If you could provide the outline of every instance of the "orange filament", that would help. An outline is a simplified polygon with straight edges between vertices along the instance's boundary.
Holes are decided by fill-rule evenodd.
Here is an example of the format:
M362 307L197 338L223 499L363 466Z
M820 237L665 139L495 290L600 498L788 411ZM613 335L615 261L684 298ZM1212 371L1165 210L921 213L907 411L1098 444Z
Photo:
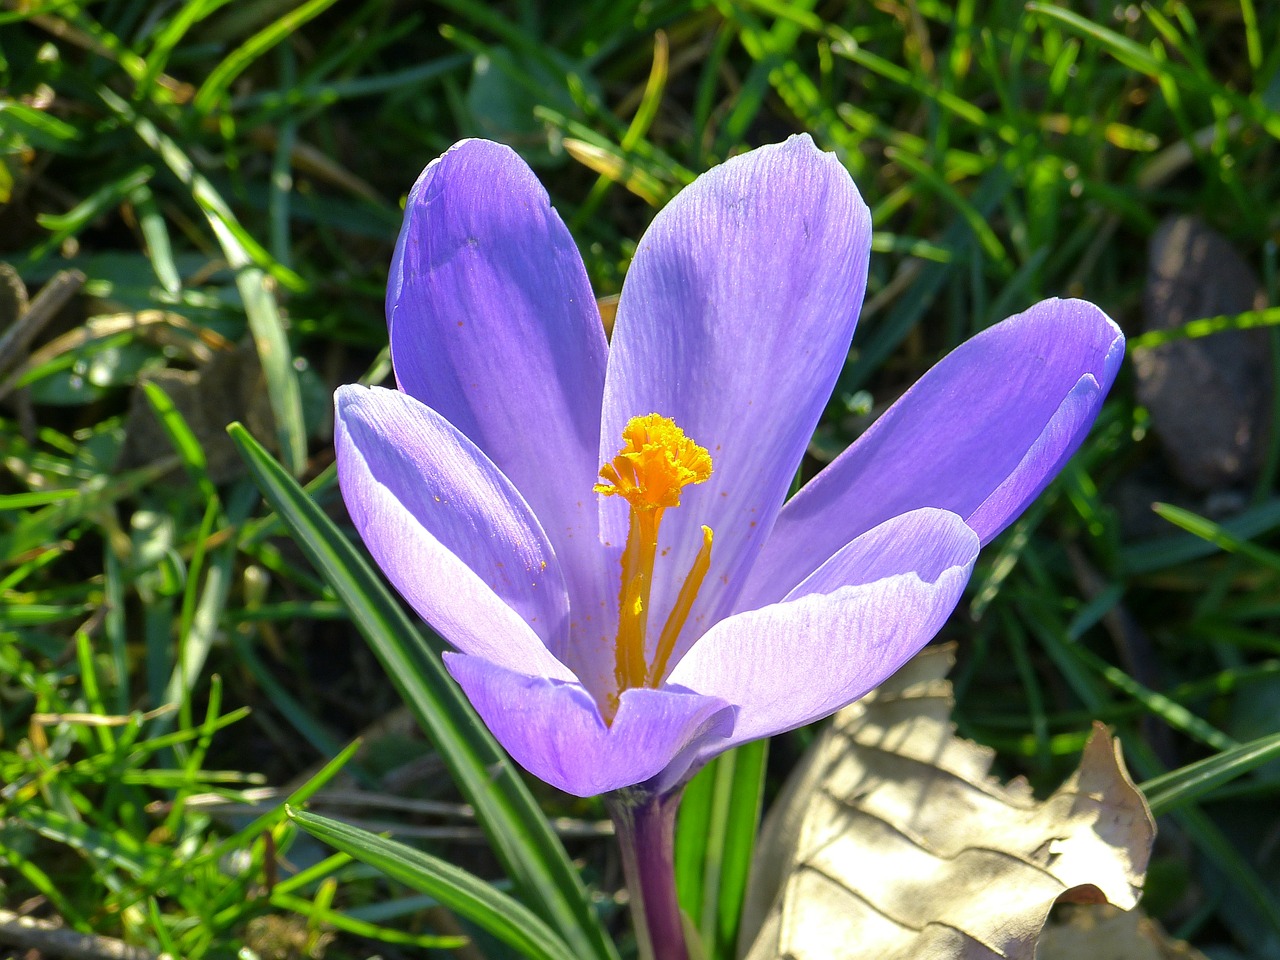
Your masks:
M660 684L676 642L709 567L712 531L703 526L703 544L662 630L652 665L646 659L650 599L660 524L665 509L679 506L682 487L707 481L713 469L708 451L688 438L673 421L656 413L630 419L623 430L624 445L617 455L600 469L601 481L593 489L602 496L622 496L632 508L628 537L621 559L622 569L615 674L618 692L607 699L605 720L611 723L622 690Z
M648 610L662 508L649 510L633 510L627 542L621 559L622 569L618 633L616 643L616 677L619 691L642 685L646 674L645 651L647 639Z
M683 584L660 636L654 659L646 678L647 686L657 688L666 674L668 662L673 652L680 632L690 612L709 567L713 536L711 528L703 525L703 541L696 558Z

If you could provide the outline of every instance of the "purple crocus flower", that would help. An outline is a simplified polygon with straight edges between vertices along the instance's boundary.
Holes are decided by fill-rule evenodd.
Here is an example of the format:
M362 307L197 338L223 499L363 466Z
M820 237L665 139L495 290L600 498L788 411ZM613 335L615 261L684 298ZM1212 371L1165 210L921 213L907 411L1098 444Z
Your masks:
M737 744L808 724L857 699L894 672L935 634L959 600L980 546L1005 528L1062 468L1094 420L1123 356L1124 338L1109 317L1087 301L1049 299L980 333L945 358L788 503L784 497L847 354L864 291L870 244L870 213L839 160L800 136L736 157L700 177L659 212L635 251L608 344L578 250L533 173L509 147L464 140L428 166L410 193L388 283L387 311L398 390L344 386L336 392L338 478L350 515L375 560L406 599L455 649L446 664L495 736L527 771L568 792L585 797L639 784L656 795L671 792L710 757Z

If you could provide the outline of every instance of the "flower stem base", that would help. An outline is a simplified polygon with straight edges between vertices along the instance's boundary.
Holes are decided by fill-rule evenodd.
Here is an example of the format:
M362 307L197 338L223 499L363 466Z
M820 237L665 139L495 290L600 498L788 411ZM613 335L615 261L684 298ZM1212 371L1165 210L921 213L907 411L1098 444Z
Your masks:
M659 795L624 789L606 797L606 805L614 824L621 851L640 957L644 960L688 960L689 954L685 936L685 926L677 899L674 865L674 839L676 815L682 791Z

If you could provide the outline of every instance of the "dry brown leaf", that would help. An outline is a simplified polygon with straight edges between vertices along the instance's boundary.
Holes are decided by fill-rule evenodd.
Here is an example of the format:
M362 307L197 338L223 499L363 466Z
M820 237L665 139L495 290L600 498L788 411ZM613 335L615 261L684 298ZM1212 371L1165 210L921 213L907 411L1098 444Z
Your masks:
M1071 905L1060 908L1043 930L1037 947L1036 960L1206 960L1205 955L1184 943L1169 938L1159 924L1137 911L1124 911L1104 905Z
M929 648L872 695L840 712L789 782L764 827L744 914L744 927L756 926L744 935L748 960L958 960L1002 958L1033 960L1037 938L1055 902L1107 902L1130 910L1138 900L1155 828L1148 807L1126 773L1117 745L1099 724L1085 749L1079 770L1044 802L1037 801L1021 778L1003 786L989 776L993 751L954 736L950 718L953 701L946 675L955 660L950 648Z

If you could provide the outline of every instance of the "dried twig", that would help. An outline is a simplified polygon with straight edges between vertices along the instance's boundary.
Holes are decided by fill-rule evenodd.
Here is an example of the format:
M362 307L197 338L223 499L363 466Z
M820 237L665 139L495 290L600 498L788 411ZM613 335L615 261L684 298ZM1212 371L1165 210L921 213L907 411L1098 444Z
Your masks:
M85 275L77 270L64 270L57 273L30 302L24 311L17 317L9 328L0 333L0 365L7 366L11 360L20 356L36 335L66 304L85 282Z
M82 934L53 922L20 915L0 908L0 942L8 943L24 949L37 951L44 955L72 960L168 960L168 954L158 955L144 949L131 946L118 939L92 934Z

